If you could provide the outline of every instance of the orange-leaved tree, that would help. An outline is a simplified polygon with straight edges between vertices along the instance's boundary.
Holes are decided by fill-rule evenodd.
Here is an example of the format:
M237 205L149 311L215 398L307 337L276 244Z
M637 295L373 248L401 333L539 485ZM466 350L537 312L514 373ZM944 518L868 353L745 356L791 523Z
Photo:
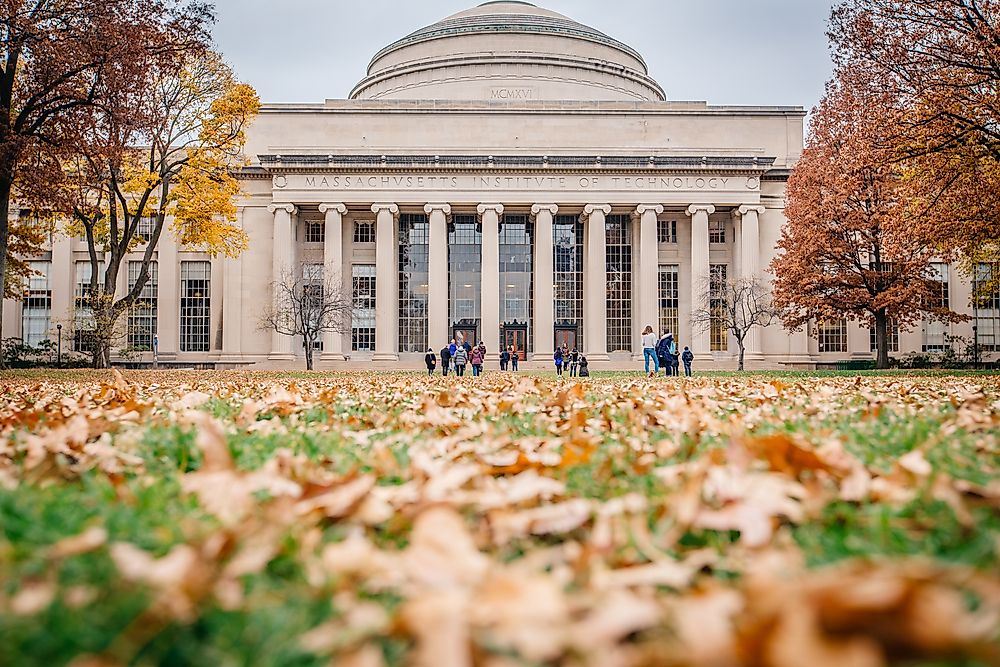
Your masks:
M0 294L5 293L6 265L10 256L10 207L22 185L40 192L48 175L27 162L40 152L71 150L80 142L81 112L99 104L100 91L108 85L136 85L149 61L209 42L208 28L213 19L209 6L197 0L0 0Z
M122 337L120 319L140 297L151 275L150 267L164 232L171 233L184 248L235 257L247 247L247 236L235 223L238 184L231 171L244 163L245 129L260 108L255 89L238 81L217 54L204 50L186 55L175 67L155 67L143 88L117 90L105 100L107 107L132 110L126 121L121 114L95 110L87 137L71 160L65 161L61 208L70 220L67 232L86 240L91 266L91 281L85 295L89 322L84 323L93 342L94 367L108 367L113 343ZM138 274L125 291L116 290L130 256L140 263ZM140 235L140 224L145 220L149 226Z
M943 319L955 319L959 316L937 306L930 278L930 263L938 255L932 241L922 236L904 196L904 166L896 161L889 138L894 129L898 112L891 99L884 95L864 75L853 77L843 72L827 86L826 94L812 115L810 135L801 159L795 167L788 183L786 216L789 220L778 243L779 253L770 266L774 276L774 302L787 328L798 328L812 321L852 320L875 326L878 368L888 367L888 327L891 320L903 328L928 311Z
M976 262L1000 260L1000 0L844 0L833 12L830 34L837 68L844 71L863 70L896 105L908 111L895 119L890 138L897 152L895 159L907 163L906 198L916 213L913 223L945 253L960 258L968 274L974 270Z

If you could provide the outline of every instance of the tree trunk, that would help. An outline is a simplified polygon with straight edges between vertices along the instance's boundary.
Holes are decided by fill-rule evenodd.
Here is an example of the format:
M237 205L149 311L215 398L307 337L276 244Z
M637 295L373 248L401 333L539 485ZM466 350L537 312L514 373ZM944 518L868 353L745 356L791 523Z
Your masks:
M745 349L744 340L737 338L737 342L739 351L738 360L738 371L744 371L744 365Z
M889 368L888 344L888 329L887 325L888 319L885 308L878 310L875 314L876 344L877 353L876 368L881 369L885 369Z
M5 292L6 284L7 252L10 228L9 221L9 209L14 175L12 165L1 164L6 160L0 160L0 340L3 339L2 327L3 323L3 296ZM0 354L0 367L3 367L4 361Z
M313 371L313 341L307 339L305 347L305 352L306 366L308 371Z

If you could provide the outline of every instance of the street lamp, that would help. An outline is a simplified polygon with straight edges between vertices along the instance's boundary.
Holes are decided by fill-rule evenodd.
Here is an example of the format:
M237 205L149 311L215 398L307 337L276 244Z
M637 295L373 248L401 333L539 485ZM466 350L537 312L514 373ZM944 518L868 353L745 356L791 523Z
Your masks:
M57 366L61 366L61 336L62 324L57 324Z

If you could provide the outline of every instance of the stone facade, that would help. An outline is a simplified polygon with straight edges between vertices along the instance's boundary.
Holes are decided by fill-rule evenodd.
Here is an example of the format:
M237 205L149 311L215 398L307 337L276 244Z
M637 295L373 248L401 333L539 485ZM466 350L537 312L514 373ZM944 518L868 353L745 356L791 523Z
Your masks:
M237 259L211 258L162 239L158 250L155 328L160 361L219 366L302 367L302 342L258 329L273 277L288 268L336 276L357 305L352 332L325 336L319 367L419 367L428 346L436 351L458 334L485 341L493 365L500 346L514 346L530 365L550 367L554 345L575 342L597 367L636 368L642 327L672 328L682 345L691 345L698 369L735 367L737 345L719 332L692 330L689 319L710 271L765 277L783 224L786 177L802 152L804 110L797 107L738 107L667 101L636 50L560 15L520 2L491 2L417 31L380 51L349 100L265 105L247 136L251 165L240 172L239 224L250 236L250 249ZM772 326L748 338L748 365L760 368L804 367L872 356L868 328L834 323L817 336ZM7 304L5 332L21 329L36 339L62 321L72 324L74 288L86 250L80 241L58 237L39 264L48 274L34 286L50 295L47 321L28 302ZM974 323L981 341L997 345L999 313L994 307L964 325L929 323L898 335L898 352L940 349L949 335L971 339ZM968 310L970 287L952 267L942 266L944 296L957 311Z

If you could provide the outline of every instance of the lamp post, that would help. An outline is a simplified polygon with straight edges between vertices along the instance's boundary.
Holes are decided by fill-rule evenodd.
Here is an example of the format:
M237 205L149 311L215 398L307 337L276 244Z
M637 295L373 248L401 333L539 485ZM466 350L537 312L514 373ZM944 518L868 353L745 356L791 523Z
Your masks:
M57 324L57 366L61 366L61 336L62 324Z

